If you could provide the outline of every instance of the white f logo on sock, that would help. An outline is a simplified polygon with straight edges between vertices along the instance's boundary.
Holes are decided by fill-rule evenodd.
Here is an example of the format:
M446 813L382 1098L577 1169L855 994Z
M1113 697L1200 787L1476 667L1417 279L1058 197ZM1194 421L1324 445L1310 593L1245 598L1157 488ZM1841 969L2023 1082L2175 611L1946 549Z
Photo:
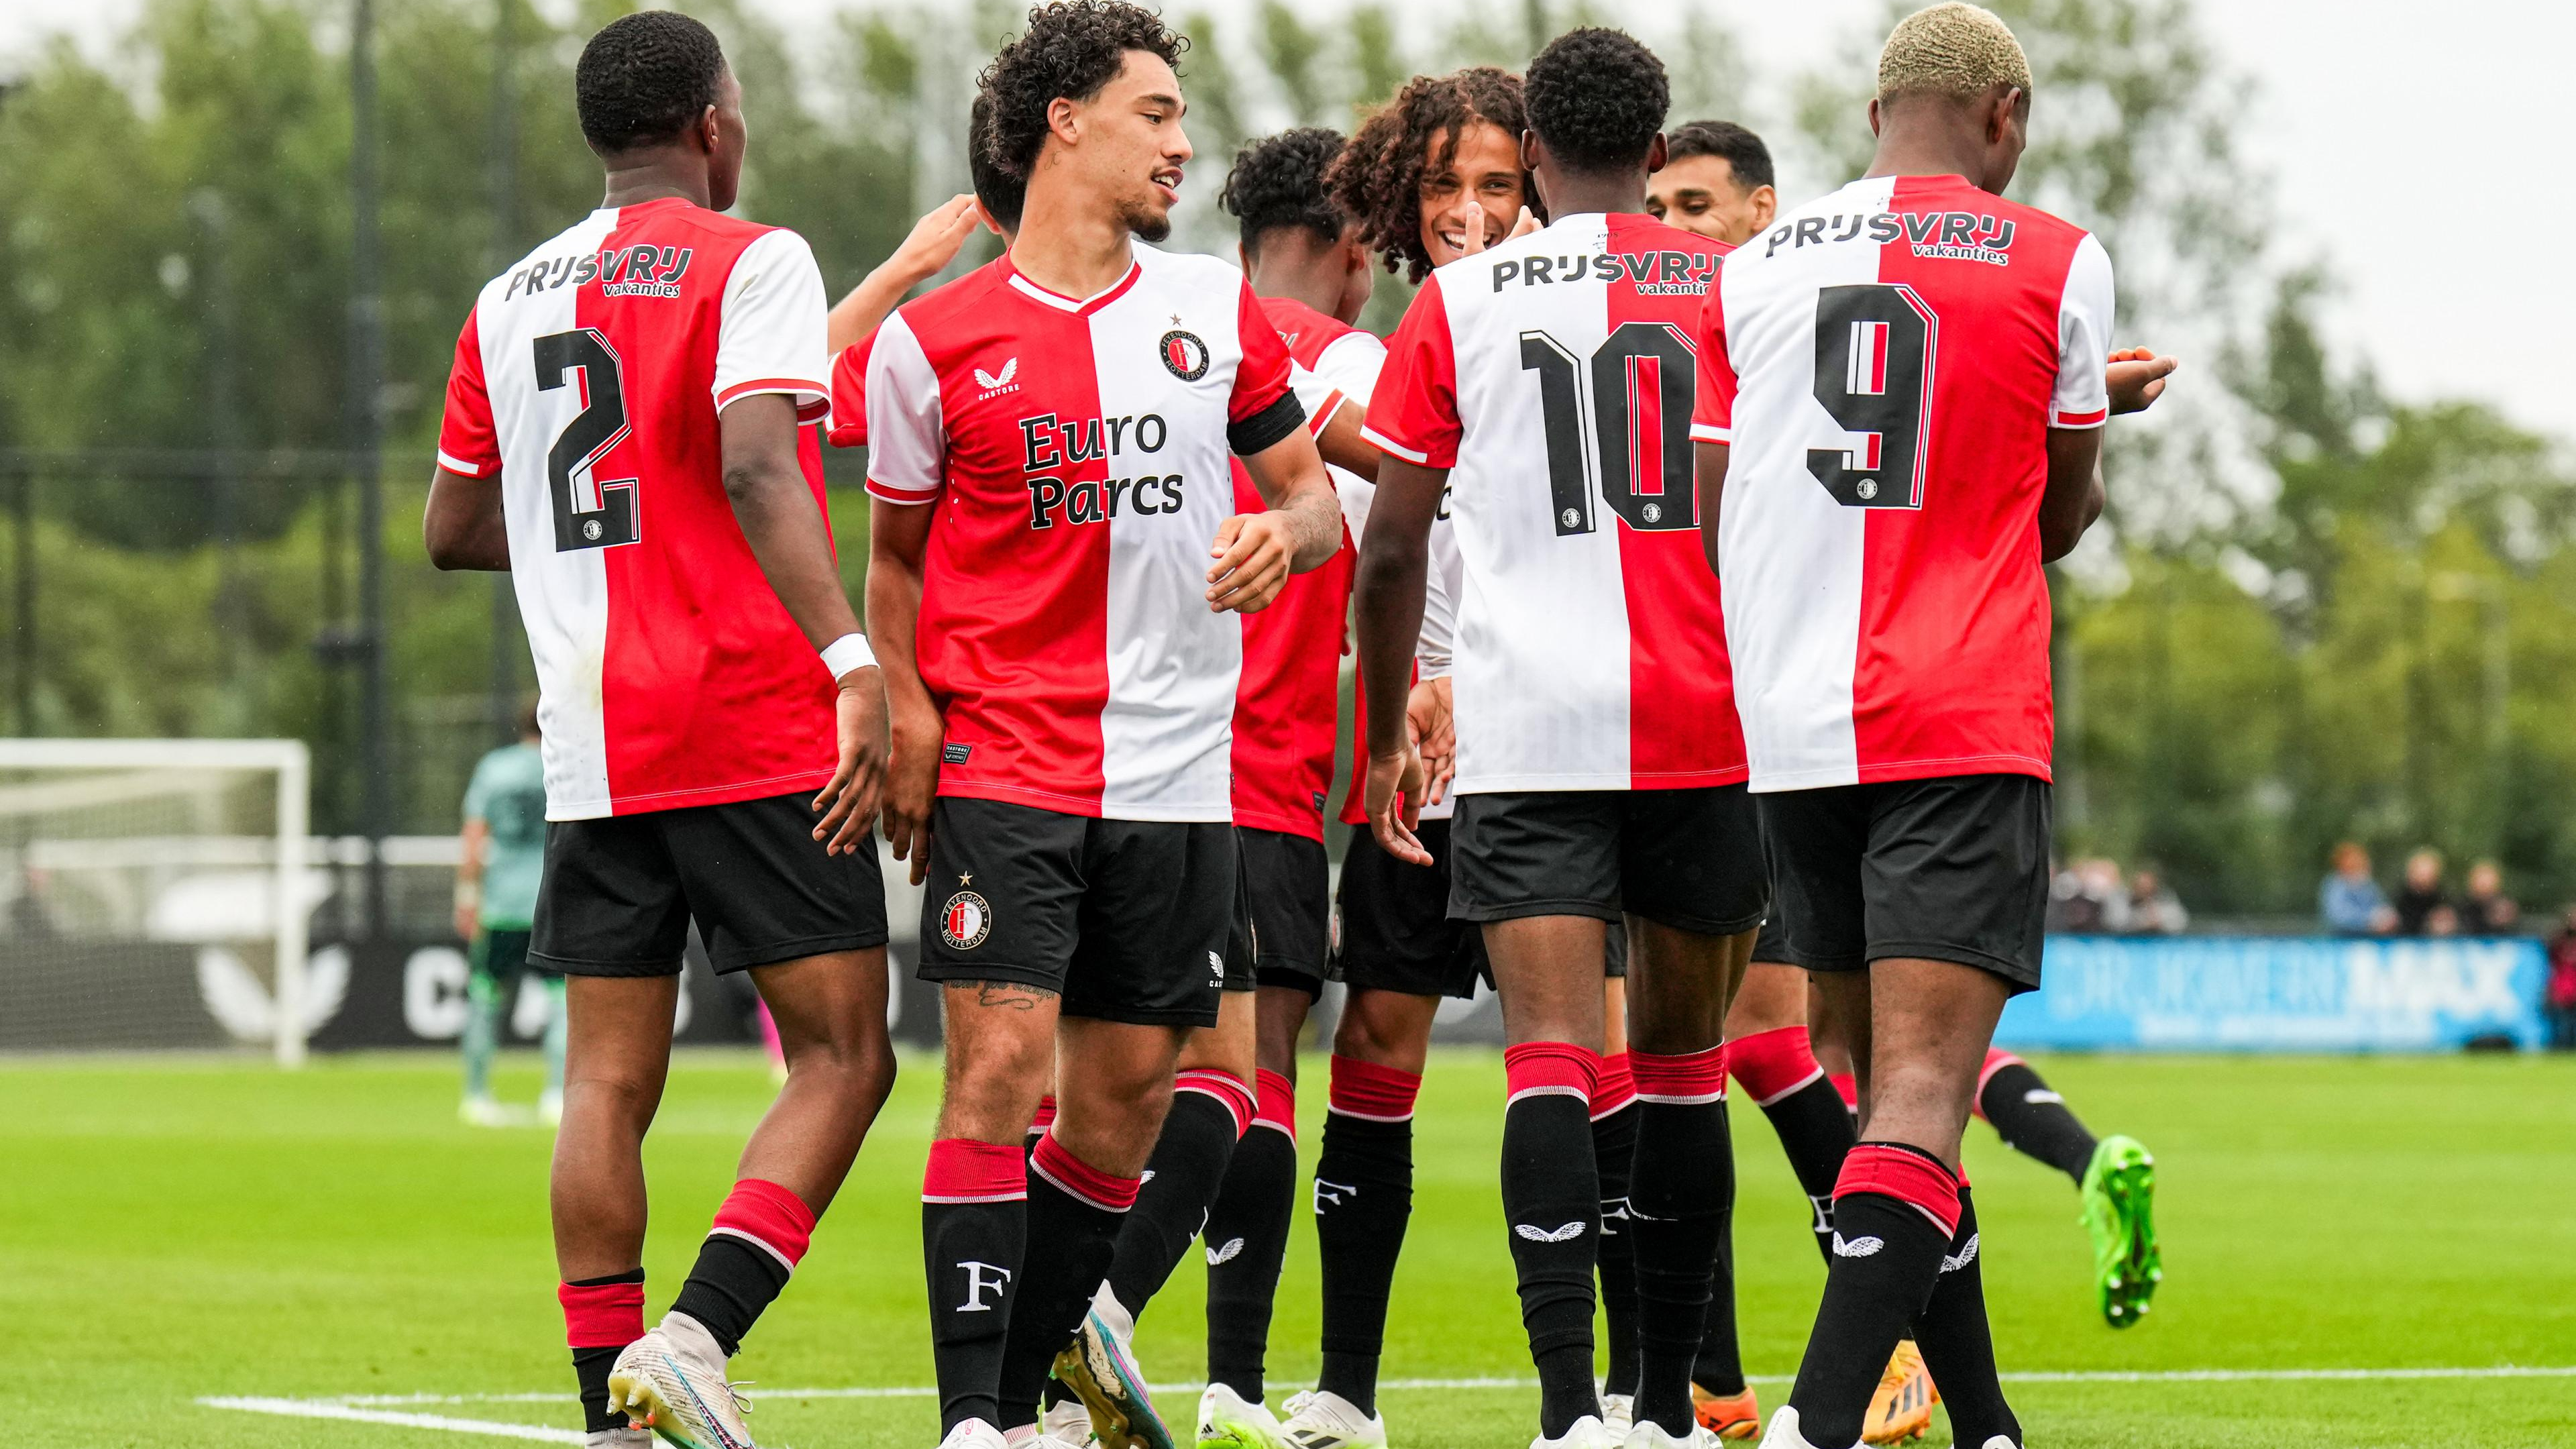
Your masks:
M991 1311L994 1305L984 1301L984 1292L988 1287L998 1300L1013 1276L1012 1271L997 1265L969 1260L956 1264L966 1274L967 1300L956 1308L956 1312L976 1312Z

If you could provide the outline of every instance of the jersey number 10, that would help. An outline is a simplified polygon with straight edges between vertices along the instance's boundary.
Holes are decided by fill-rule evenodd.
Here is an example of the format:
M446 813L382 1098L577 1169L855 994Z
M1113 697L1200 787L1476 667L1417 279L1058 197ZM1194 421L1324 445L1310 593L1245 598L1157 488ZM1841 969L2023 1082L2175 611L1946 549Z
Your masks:
M1521 333L1521 368L1538 372L1556 533L1565 536L1596 531L1595 494L1635 530L1676 530L1696 527L1695 475L1689 424L1696 383L1696 352L1680 330L1666 323L1628 322L1613 330L1588 359L1579 359L1544 330ZM1586 413L1593 444L1587 447Z
M538 337L533 343L537 383L541 392L564 388L577 372L581 380L582 409L559 434L548 454L549 491L558 552L632 544L640 538L634 479L600 481L594 476L577 485L575 475L594 467L631 429L623 396L620 360L602 333L592 328Z

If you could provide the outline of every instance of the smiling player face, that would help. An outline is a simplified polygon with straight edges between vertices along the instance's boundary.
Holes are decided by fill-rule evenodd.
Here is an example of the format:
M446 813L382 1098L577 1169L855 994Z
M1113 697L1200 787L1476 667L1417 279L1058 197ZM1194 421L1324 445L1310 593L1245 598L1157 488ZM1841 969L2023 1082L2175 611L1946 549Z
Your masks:
M1671 162L1648 178L1647 210L1670 226L1739 246L1770 224L1773 209L1760 188L1745 188L1738 182L1731 163L1722 156L1698 155Z
M1517 140L1489 122L1475 121L1467 126L1447 167L1438 164L1450 133L1444 129L1428 139L1428 154L1420 194L1422 241L1436 267L1506 239L1526 202Z
M1150 243L1167 238L1184 168L1194 153L1181 123L1185 108L1178 79L1169 64L1148 51L1129 51L1119 74L1090 102L1076 108L1083 142L1079 150L1088 179L1113 201L1121 219L1133 233Z

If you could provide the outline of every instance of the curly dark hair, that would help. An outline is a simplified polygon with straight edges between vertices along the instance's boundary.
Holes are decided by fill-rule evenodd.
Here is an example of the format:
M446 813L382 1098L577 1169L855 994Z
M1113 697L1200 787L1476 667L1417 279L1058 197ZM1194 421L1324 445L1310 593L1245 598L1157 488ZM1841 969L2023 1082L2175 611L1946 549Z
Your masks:
M979 77L979 90L992 100L981 137L986 153L1001 172L1026 181L1049 132L1048 111L1054 99L1089 101L1121 72L1129 51L1147 51L1176 67L1188 43L1153 12L1121 0L1060 0L1031 8L1025 33L1003 47Z
M1490 123L1515 140L1527 129L1521 78L1494 67L1471 67L1443 77L1418 76L1407 82L1386 106L1372 114L1327 171L1323 182L1343 211L1359 220L1365 242L1378 252L1388 272L1404 271L1417 284L1431 271L1432 261L1421 239L1420 195L1424 176L1453 164L1461 132L1476 122ZM1522 181L1533 214L1542 212L1534 184L1525 172ZM1438 156L1431 155L1432 139L1445 133Z
M1282 228L1302 228L1328 245L1338 241L1348 218L1322 184L1326 171L1347 145L1339 131L1306 126L1249 142L1240 150L1218 196L1218 206L1239 219L1240 238L1247 254L1257 251L1263 235Z
M1669 88L1664 66L1650 50L1622 30L1583 26L1552 40L1529 64L1524 85L1529 123L1558 163L1582 172L1607 173L1641 167L1669 108Z
M625 15L603 27L586 44L577 63L575 79L578 120L585 139L597 154L610 155L671 141L715 103L725 61L717 38L703 23L674 11L648 10Z
M1711 156L1728 161L1736 183L1748 192L1757 187L1775 185L1774 163L1766 145L1757 134L1734 122L1721 120L1693 120L1673 129L1668 136L1668 164L1697 156Z
M1007 231L1017 232L1024 208L1026 179L1004 173L995 163L989 151L988 133L992 106L989 93L977 95L971 106L968 145L970 179L978 202L994 223Z

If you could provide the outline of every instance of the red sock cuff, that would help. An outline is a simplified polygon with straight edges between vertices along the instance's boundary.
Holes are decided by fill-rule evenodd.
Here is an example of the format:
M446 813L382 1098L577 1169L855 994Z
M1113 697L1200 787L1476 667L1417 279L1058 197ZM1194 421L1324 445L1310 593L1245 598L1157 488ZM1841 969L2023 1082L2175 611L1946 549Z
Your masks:
M1327 1109L1343 1115L1384 1122L1411 1120L1422 1079L1419 1074L1336 1054L1331 1057Z
M1758 1107L1767 1107L1825 1075L1813 1055L1808 1028L1798 1024L1757 1033L1728 1042L1725 1047L1726 1064Z
M748 1241L778 1259L792 1273L808 1248L817 1217L795 1193L778 1183L748 1177L738 1181L714 1217L710 1234L724 1234Z
M1570 1095L1588 1104L1600 1078L1602 1059L1594 1049L1573 1043L1557 1041L1535 1041L1507 1047L1504 1054L1506 1067L1507 1104L1535 1095Z
M1020 1148L1006 1144L994 1144L968 1139L939 1139L930 1144L922 1193L924 1203L994 1202L1020 1200L1026 1197L1026 1161Z
M1254 1118L1255 1125L1266 1126L1286 1134L1293 1142L1295 1138L1295 1084L1283 1074L1265 1069L1256 1072L1257 1102Z
M559 1283L558 1296L565 1317L568 1346L575 1349L605 1347L623 1348L644 1335L644 1285L639 1276L635 1281L587 1284Z
M1048 1095L1042 1097L1026 1135L1031 1136L1043 1136L1052 1125L1058 1112L1055 1096Z
M1626 1054L1632 1058L1636 1093L1641 1100L1664 1105L1698 1105L1725 1100L1726 1058L1724 1046L1714 1046L1697 1052L1670 1055L1636 1051Z
M1589 1099L1591 1119L1597 1121L1629 1105L1639 1095L1631 1068L1630 1053L1624 1052L1602 1055L1595 1086Z
M1828 1075L1828 1079L1844 1102L1847 1108L1857 1108L1857 1095L1856 1078L1853 1073L1836 1073Z
M1255 1098L1250 1088L1233 1074L1215 1068L1192 1068L1178 1072L1175 1081L1175 1091L1198 1093L1215 1098L1224 1106L1233 1119L1238 1141L1249 1128L1255 1114Z
M1972 1114L1981 1119L1986 1118L1981 1098L1990 1080L1998 1071L2011 1066L2026 1066L2025 1062L2014 1053L1990 1047L1981 1066L1971 1104Z
M1028 1163L1028 1169L1062 1191L1100 1210L1123 1213L1133 1206L1142 1178L1116 1176L1086 1164L1064 1147L1051 1132L1039 1142Z
M1855 1145L1846 1156L1833 1192L1836 1199L1855 1193L1871 1193L1892 1198L1917 1209L1948 1237L1955 1236L1960 1215L1959 1179L1941 1162L1921 1150L1901 1144L1866 1142Z

